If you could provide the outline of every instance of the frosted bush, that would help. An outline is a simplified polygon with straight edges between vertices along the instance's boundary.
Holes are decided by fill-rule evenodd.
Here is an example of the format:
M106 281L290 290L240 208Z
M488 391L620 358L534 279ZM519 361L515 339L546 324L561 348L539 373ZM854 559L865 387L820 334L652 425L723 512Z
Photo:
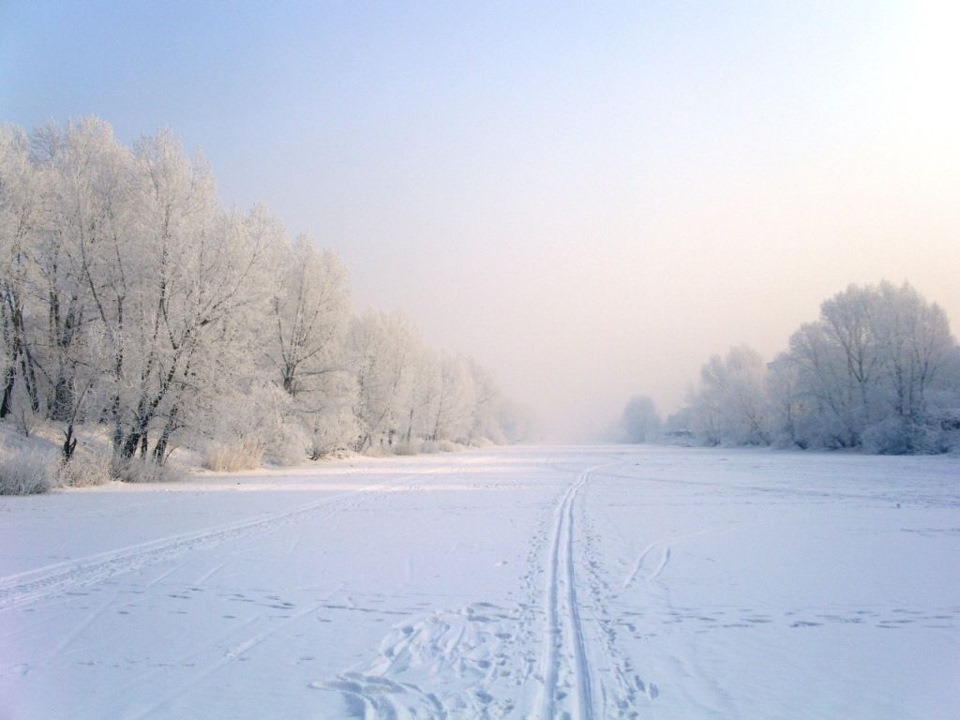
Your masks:
M301 423L291 420L284 422L271 434L264 447L263 459L280 466L286 466L302 463L307 456L311 442L307 432Z
M912 419L891 417L868 428L863 434L863 447L866 452L891 455L902 454L936 454L949 452L956 447L958 432L948 414L941 414Z
M348 406L337 409L331 409L317 416L312 419L312 431L307 447L307 454L311 460L316 460L343 452L350 447L353 440L361 433L352 410Z
M26 451L13 454L0 461L0 495L24 495L45 493L54 486L54 477L52 457L47 453L36 451Z
M398 456L409 456L418 455L419 449L414 443L402 442L396 444L393 449L394 454Z
M156 463L135 458L127 460L114 458L112 465L111 474L122 482L137 483L156 483L169 482L181 479L183 472L169 464L160 465Z
M84 487L102 484L110 480L112 475L111 460L109 454L101 452L81 455L76 453L67 463L60 465L58 476L62 485L72 487Z
M438 441L428 441L424 442L421 451L427 454L444 453L458 452L464 448L462 446L450 441L444 440Z
M862 435L862 445L864 450L869 453L895 455L909 453L909 433L906 424L900 417L890 417L866 429Z
M387 446L381 443L373 443L362 452L362 454L368 457L387 457L391 455L391 449Z
M264 452L262 444L258 439L247 436L238 439L231 443L218 443L210 445L206 450L203 461L203 467L209 470L220 472L232 472L257 468L261 466Z

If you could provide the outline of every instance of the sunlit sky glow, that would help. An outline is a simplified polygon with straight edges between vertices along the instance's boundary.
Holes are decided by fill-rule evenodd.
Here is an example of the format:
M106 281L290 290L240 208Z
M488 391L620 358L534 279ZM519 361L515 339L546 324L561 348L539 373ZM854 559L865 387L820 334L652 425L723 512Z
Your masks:
M952 2L893 2L353 3L56 2L0 1L0 120L26 127L93 114L110 122L123 143L170 126L190 150L201 147L217 179L223 203L248 208L261 201L282 219L291 235L303 232L339 252L350 270L356 305L404 310L430 343L473 355L494 370L508 394L534 407L547 428L568 435L597 428L619 413L631 393L649 394L663 413L674 411L708 356L745 341L771 360L801 323L815 319L820 302L851 284L907 280L960 324L960 42L960 13Z

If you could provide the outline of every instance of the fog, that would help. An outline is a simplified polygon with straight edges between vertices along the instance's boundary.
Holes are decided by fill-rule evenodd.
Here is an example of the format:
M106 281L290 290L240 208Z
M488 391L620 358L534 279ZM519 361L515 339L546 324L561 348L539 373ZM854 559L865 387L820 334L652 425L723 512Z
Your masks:
M650 395L663 415L676 410L707 357L744 342L771 360L801 323L817 319L819 303L853 283L908 282L960 323L960 98L953 89L960 50L948 32L960 19L955 7L931 2L746 4L733 9L703 4L607 4L601 9L478 3L456 9L444 3L269 8L245 2L226 12L187 3L134 8L119 2L72 8L15 1L0 6L0 120L26 126L93 114L108 120L124 142L170 126L189 148L201 148L216 177L223 202L246 208L260 201L282 218L291 234L306 233L340 254L350 271L355 305L403 310L428 342L474 356L494 371L507 394L533 408L549 436L568 439L600 433L634 393Z

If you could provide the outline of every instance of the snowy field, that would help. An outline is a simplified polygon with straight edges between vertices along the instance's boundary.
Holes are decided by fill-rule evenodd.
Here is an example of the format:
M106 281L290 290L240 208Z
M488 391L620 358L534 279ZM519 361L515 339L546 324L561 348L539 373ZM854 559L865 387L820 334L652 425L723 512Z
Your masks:
M205 475L167 486L112 486L33 497L0 497L0 719L34 719L495 718L767 718L936 720L960 718L960 460L941 457L889 458L852 455L621 447L547 447L503 449L430 457L341 461L307 469L238 475Z

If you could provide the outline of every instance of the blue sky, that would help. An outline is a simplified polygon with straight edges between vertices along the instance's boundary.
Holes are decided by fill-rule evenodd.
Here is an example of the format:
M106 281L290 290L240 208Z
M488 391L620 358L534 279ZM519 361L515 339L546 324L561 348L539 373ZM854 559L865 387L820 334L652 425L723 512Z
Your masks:
M27 127L92 114L108 120L123 143L170 126L191 152L200 147L213 169L224 204L247 208L262 201L284 221L291 235L304 232L341 253L351 272L357 305L404 309L430 342L473 354L496 371L508 391L538 409L548 425L571 434L619 412L631 393L649 393L664 411L674 410L707 356L745 341L770 359L801 322L815 319L820 302L852 283L908 280L960 324L960 142L960 106L956 91L958 12L945 2L753 2L493 3L59 2L0 0L0 120Z

